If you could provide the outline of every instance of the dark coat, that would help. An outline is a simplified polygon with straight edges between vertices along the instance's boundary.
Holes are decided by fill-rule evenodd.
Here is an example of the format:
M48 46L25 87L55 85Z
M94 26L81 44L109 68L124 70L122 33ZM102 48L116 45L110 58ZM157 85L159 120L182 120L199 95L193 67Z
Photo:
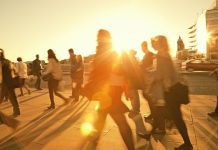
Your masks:
M2 82L5 86L10 87L12 87L12 83L13 85L12 81L13 77L12 79L12 73L11 62L7 59L3 59L2 62L2 81L4 82Z

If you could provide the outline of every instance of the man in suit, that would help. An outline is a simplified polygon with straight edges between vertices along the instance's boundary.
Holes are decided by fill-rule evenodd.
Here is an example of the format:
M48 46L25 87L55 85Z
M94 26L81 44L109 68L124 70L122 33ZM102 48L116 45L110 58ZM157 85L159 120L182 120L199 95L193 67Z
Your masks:
M34 74L37 78L35 85L35 88L38 90L42 90L40 86L41 86L41 69L42 71L41 65L41 61L39 60L39 56L37 53L36 58L33 62L32 65L32 70L33 76Z
M11 62L7 59L5 58L3 49L0 49L0 84L2 84L2 87L6 89L7 89L9 96L10 101L13 107L13 116L16 117L19 115L20 115L20 111L19 106L15 92L15 89L13 85L13 77L14 73Z

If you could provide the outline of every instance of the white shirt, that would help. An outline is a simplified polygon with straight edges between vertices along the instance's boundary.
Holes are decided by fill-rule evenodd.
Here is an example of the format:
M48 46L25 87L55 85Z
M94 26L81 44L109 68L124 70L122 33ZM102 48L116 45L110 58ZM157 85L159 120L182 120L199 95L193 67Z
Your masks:
M62 71L60 63L55 60L56 59L50 58L49 57L48 62L47 68L45 74L51 73L54 79L59 80L61 80L63 75L62 76Z
M19 62L15 65L16 71L19 77L22 78L28 78L27 71L27 65L23 62L21 61Z

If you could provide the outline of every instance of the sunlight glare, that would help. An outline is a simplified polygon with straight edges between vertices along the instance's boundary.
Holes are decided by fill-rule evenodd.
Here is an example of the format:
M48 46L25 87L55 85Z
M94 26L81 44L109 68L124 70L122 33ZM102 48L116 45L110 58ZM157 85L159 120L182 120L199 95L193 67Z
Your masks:
M94 129L93 125L89 122L84 122L81 126L81 131L83 135L87 135L86 136L91 134L94 130Z
M198 52L203 53L205 54L206 52L206 45L207 47L206 43L209 34L207 33L206 26L206 20L205 11L199 18L198 22L197 23L197 46Z

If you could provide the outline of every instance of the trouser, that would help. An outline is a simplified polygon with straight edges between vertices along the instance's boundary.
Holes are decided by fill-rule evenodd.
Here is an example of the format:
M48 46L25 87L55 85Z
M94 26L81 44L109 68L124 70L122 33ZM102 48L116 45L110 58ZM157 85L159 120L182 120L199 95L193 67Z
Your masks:
M9 95L9 99L13 107L13 111L14 115L19 115L20 113L19 105L17 99L15 92L15 89L14 88L5 86L4 88L7 88L4 90L7 90Z
M48 84L49 96L51 104L53 107L55 105L54 98L54 94L59 97L66 101L66 98L61 94L57 91L58 87L59 80L56 80L51 78L51 79L48 80Z
M190 140L188 135L187 128L183 119L182 118L182 113L180 107L182 105L174 103L170 102L172 103L167 103L166 107L170 114L170 115L172 118L177 127L177 128L179 131L183 139L185 144L191 144Z
M137 89L134 89L130 88L132 89L128 89L129 96L131 101L132 109L134 112L140 112L140 103L139 94Z
M36 74L37 80L36 78L35 88L40 89L41 83L41 74Z
M76 102L77 101L79 100L80 91L82 83L81 81L72 81L72 97L74 97Z
M154 124L153 122L154 127L153 127L154 129L157 128L161 130L165 130L165 118L166 120L165 115L165 106L156 106L154 107L153 108L153 112L152 116L154 119Z

